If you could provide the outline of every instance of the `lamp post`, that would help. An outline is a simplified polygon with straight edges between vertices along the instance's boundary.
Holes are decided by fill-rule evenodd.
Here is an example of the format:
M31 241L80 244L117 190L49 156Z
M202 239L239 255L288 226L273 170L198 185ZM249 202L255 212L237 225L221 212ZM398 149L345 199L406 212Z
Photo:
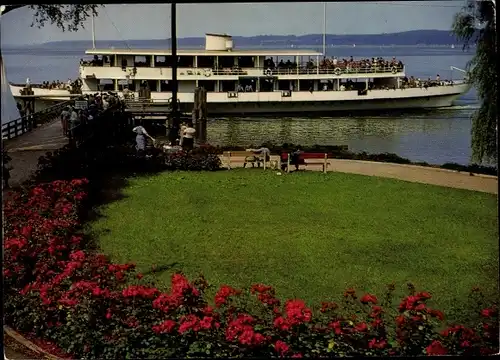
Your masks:
M178 97L178 90L177 71L178 65L177 46L176 23L176 5L175 1L171 3L171 53L173 61L172 64L172 87L171 110L171 125L169 131L169 139L173 145L178 135L179 127L179 120L178 105L177 101Z

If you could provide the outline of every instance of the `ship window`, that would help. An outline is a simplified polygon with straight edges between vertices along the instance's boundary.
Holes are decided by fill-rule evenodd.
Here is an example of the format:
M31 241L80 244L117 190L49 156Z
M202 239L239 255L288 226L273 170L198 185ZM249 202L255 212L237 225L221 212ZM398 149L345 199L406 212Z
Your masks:
M161 80L160 83L160 91L163 92L171 92L172 90L172 82L167 80Z
M179 56L178 67L188 67L192 68L194 65L194 56Z
M272 78L262 78L260 81L260 90L258 91L265 92L270 92L274 91L274 79Z
M278 85L278 89L282 91L286 91L293 90L294 88L294 82L291 80L279 80Z
M310 89L314 89L314 81L310 80L300 80L299 85L299 91L310 91Z
M236 85L235 81L229 81L225 80L227 81L220 81L220 91L224 92L235 91L236 91Z
M214 68L215 62L215 58L212 56L198 56L197 61L197 67L200 68L210 68L210 69Z
M157 92L158 90L157 80L147 80L148 85L149 89L153 92Z
M250 56L244 56L242 57L238 57L238 66L242 68L252 68L255 66L254 57Z
M202 87L206 89L208 93L209 92L213 92L215 91L216 81L214 80L200 80L198 84L199 87Z
M149 57L143 56L135 56L134 59L134 66L137 67L148 67L150 66L150 62Z
M232 68L235 66L234 63L234 57L230 56L220 56L219 55L218 60L219 69L224 68Z
M155 67L161 65L166 65L166 57L164 56L155 56Z

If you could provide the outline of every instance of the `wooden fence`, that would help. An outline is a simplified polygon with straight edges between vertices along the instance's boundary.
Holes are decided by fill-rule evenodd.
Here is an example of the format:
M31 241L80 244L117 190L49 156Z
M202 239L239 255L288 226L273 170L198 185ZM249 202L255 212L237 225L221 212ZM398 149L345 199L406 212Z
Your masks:
M74 105L74 100L68 100L46 108L33 114L27 115L18 119L2 124L2 138L5 140L11 139L31 131L38 126L50 122L60 116L62 110L67 106Z

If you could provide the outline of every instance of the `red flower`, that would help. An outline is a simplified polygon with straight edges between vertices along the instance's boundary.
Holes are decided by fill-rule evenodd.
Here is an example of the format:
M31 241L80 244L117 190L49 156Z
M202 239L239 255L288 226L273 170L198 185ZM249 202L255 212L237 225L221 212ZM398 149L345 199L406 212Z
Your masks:
M426 308L425 304L420 304L416 306L414 310L417 311L423 311L425 308L426 310Z
M368 330L368 328L366 324L366 323L362 322L364 323L357 324L355 327L356 330L360 332L364 332Z
M427 354L430 355L443 355L447 354L447 352L446 348L444 348L440 341L434 340L426 349Z
M312 319L312 314L311 310L306 307L304 301L300 300L288 300L285 305L285 308L288 322L292 325L297 325L304 322L308 322Z
M171 333L175 327L176 326L176 322L172 320L165 320L165 321L158 325L152 327L152 329L155 333L159 334L166 333Z
M398 327L400 327L403 323L404 325L405 319L406 318L402 315L398 315L400 316L397 316L395 320Z
M84 261L85 259L85 254L84 252L80 250L81 251L76 251L71 253L70 256L70 260L75 261Z
M334 321L336 322L332 322L327 326L332 329L333 329L336 335L340 335L342 333L342 329L340 321Z
M481 311L481 316L488 318L496 315L496 309L490 308L486 308Z
M213 313L214 308L213 310L213 308L207 305L203 310L203 314L207 316L211 316Z
M252 344L252 340L254 333L253 329L250 327L246 327L240 335L238 339L241 344L244 345L248 345Z
M363 303L366 304L371 303L375 304L377 303L377 299L375 295L370 294L366 294L359 300Z
M181 317L180 321L179 332L181 334L190 330L192 330L196 332L200 329L199 323L199 319L194 315L191 314L186 316Z
M278 340L275 344L275 349L278 354L282 356L288 352L289 350L289 346L284 342L280 340Z
M146 298L153 298L160 292L155 288L150 288L140 285L130 285L122 291L123 298L124 297L138 297L138 296Z
M231 287L226 285L222 285L218 292L216 293L215 298L215 303L217 307L219 307L225 304L226 304L227 300L230 296L237 295L241 292Z
M275 305L279 305L280 301L273 296L273 295L265 293L259 293L257 297L259 301L263 303L271 306Z
M415 305L417 301L418 303L419 298L415 296L409 296L405 298L404 298L400 304L399 307L399 311L402 312L406 311L407 310L413 310L413 309Z
M265 293L274 289L270 286L268 286L261 284L252 284L250 290L252 294L256 293Z
M292 358L301 358L304 356L300 353L295 353L295 354L290 357Z
M382 326L383 322L381 319L375 319L371 324L372 327L376 328L380 326Z
M471 347L469 346L471 345L469 341L465 340L460 343L460 347L465 348Z
M373 339L369 341L369 348L382 349L386 347L387 346L387 342L386 341L382 339L383 340L378 340L375 338L373 338Z
M252 341L254 345L260 345L266 340L265 336L259 333L254 333L254 335Z
M141 273L138 273L136 276L138 280L140 280L145 276Z
M291 326L289 322L284 318L280 316L274 320L274 326L279 329L283 331L285 331L289 330Z
M444 315L441 311L432 309L431 311L430 309L430 315L437 318L442 321L444 320Z
M206 329L206 330L210 329L213 321L214 320L213 317L207 316L205 316L200 322L200 326L202 329Z
M431 298L433 297L427 292L419 292L421 293L416 293L418 294L414 295L422 300L432 299Z

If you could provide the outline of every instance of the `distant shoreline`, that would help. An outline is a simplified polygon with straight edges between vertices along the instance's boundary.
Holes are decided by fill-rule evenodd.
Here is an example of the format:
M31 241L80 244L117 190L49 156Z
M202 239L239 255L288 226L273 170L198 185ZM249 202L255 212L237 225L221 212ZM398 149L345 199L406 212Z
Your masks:
M436 48L445 49L462 50L462 45L451 44L428 44L406 45L381 45L375 44L371 45L363 44L359 45L355 44L347 45L335 45L331 44L327 45L327 49L338 48L381 48L385 49L396 48ZM34 50L55 51L59 51L69 49L66 47L59 47L51 48L50 45L46 47L41 47L40 45L32 46L28 45L22 46L16 46L2 45L2 51L29 51ZM238 47L241 49L250 49L261 48L266 49L273 48L293 48L290 46L277 44L275 45L269 44L267 45L250 45ZM292 47L294 48L320 49L323 45L313 44L310 45L304 44L302 45L296 45ZM195 46L182 46L181 44L180 49L198 49L203 48L203 45ZM162 49L170 49L170 47L158 47ZM470 48L475 48L475 45L471 45ZM105 46L101 48L109 48L109 46ZM136 47L136 49L140 49L144 47ZM68 48L71 44L67 44ZM150 47L153 48L158 48L156 47Z
M339 35L331 34L326 34L326 43L330 48L333 43L337 47L348 47L354 45L367 47L372 46L393 47L397 46L406 47L413 46L430 47L444 47L453 45L460 48L462 44L450 30L415 30L396 33ZM307 34L305 35L282 35L232 36L235 46L239 48L254 47L296 47L323 47L323 34ZM96 48L123 47L125 43L132 48L136 47L143 48L153 48L160 47L165 49L170 47L170 39L139 39L117 40L96 40ZM91 39L86 40L62 41L53 41L40 44L3 44L2 48L11 50L15 49L64 48L69 46L74 47L90 48L92 44ZM204 46L205 40L204 36L197 37L179 37L177 41L180 48L196 48Z

